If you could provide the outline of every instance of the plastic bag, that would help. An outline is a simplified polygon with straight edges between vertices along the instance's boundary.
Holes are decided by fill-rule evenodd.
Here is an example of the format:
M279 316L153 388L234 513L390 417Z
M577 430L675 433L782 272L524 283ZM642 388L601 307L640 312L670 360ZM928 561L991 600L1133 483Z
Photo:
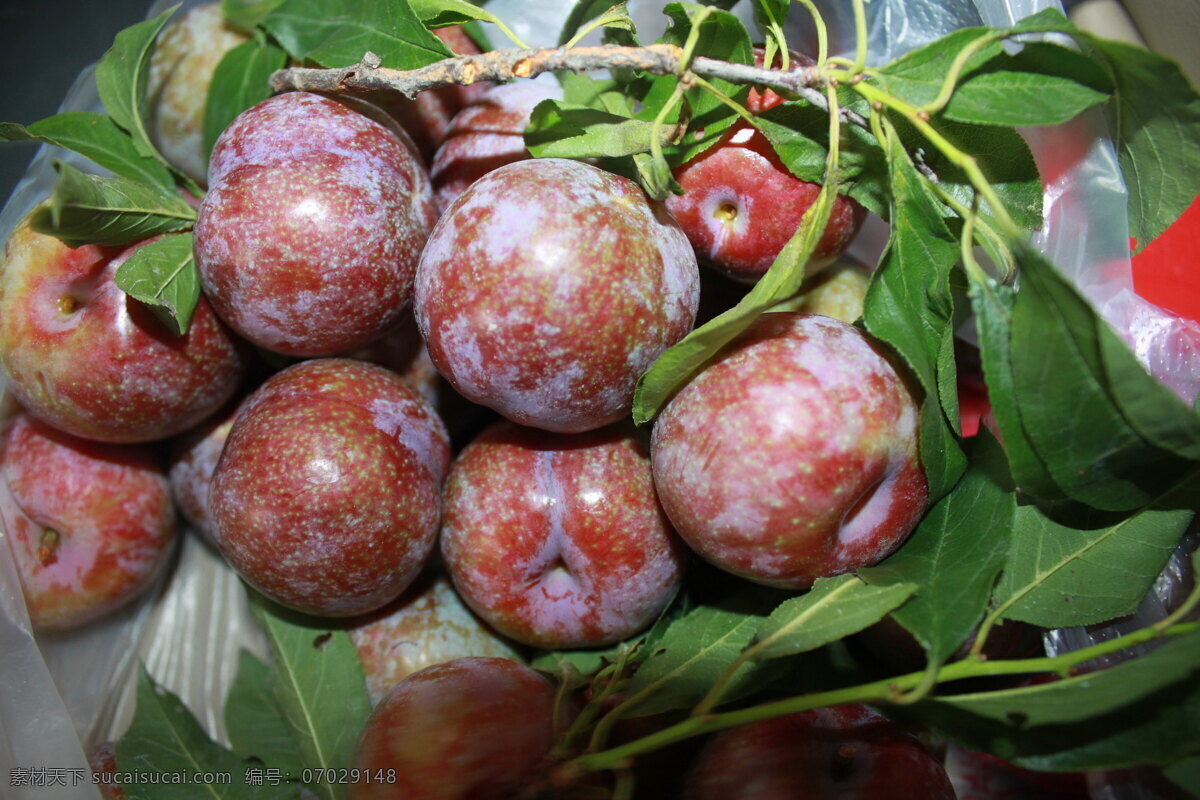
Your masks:
M83 750L120 736L132 714L137 662L143 662L155 680L181 697L213 737L225 742L221 711L242 647L265 656L266 645L248 610L241 583L210 548L189 531L176 562L157 589L117 616L75 633L33 637L7 542L0 544L0 726L0 769L9 785L18 774L25 785L11 785L5 796L20 800L52 796L69 800L96 800L98 793L91 785ZM1046 224L1036 242L1127 340L1152 373L1189 400L1200 393L1200 330L1193 324L1153 307L1133 294L1127 242L1126 195L1113 150L1097 112L1069 128L1028 130L1026 134L1041 168L1064 136L1087 143L1086 156L1060 173L1045 191ZM1027 15L1060 4L1046 0L879 0L868 3L871 63L883 63L954 30L969 25L1006 26ZM566 0L493 0L488 6L531 45L554 45L572 4ZM48 146L42 149L0 215L0 236L5 237L28 210L47 196L53 184L52 157L85 166L84 160ZM829 27L831 51L853 52L854 28L851 4L830 0L818 3ZM652 40L666 26L659 1L633 0L628 4L644 40ZM101 110L91 69L84 71L66 98L61 110ZM886 240L887 226L877 220L865 226L851 254L873 264ZM795 3L788 21L788 38L803 50L812 37L807 12ZM1054 633L1051 646L1087 644L1089 632ZM32 785L36 767L62 781L49 790ZM732 9L752 29L752 7L744 0ZM158 0L148 13L153 17L169 5L169 0ZM495 45L508 46L497 34Z

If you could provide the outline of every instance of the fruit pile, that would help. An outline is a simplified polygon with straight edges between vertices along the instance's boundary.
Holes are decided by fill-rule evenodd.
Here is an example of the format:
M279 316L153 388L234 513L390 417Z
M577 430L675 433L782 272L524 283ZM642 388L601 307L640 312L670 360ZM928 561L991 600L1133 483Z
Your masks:
M632 796L743 797L955 797L935 745L914 730L1051 769L1090 769L1086 723L1167 686L1195 697L1193 595L1129 641L1169 640L1153 655L1130 662L1143 682L1120 677L1081 715L1066 709L1091 689L1070 670L1127 642L1044 658L1036 634L998 635L1028 623L1045 628L1112 620L1135 607L1194 516L1200 424L1184 404L1152 380L1026 240L1041 219L1040 178L1012 125L1054 125L1110 98L1120 57L1092 61L1056 44L1029 44L1024 61L1001 49L1002 39L1070 27L1052 15L931 45L938 49L886 69L789 51L774 1L754 6L768 41L755 47L736 17L707 5L672 3L659 49L641 47L623 8L577 3L558 50L529 51L488 11L454 0L398 2L394 14L335 0L203 4L168 22L171 11L122 33L96 74L108 116L73 112L3 133L72 147L115 175L103 178L60 164L57 188L10 236L0 262L0 363L19 409L0 432L0 511L34 629L57 632L89 624L142 595L171 561L181 513L244 581L273 648L274 663L245 662L230 698L263 689L253 726L284 732L274 740L230 728L231 749L203 740L204 764L273 770L290 796L471 798ZM148 734L149 704L189 715L143 674L135 719L107 771L170 769ZM837 263L870 210L892 223L891 240L875 270ZM485 53L460 24L494 23L523 49ZM1015 74L1052 95L1012 112L1000 88ZM1080 615L1054 604L1107 581L1118 590ZM979 320L981 367L954 332L968 306ZM1069 352L1061 379L1021 345L1040 341ZM409 100L403 80L454 55L451 69ZM970 391L986 392L983 434L963 436ZM1122 762L1168 764L1200 751L1195 731L1176 749ZM1115 579L1089 563L1093 554L1137 563L1137 576ZM576 40L599 26L613 45L598 57ZM1187 86L1158 100L1168 111L1200 101ZM973 696L954 683L967 677L994 680ZM1079 422L1059 424L1068 401L1084 406ZM333 700L333 719L315 725L312 708ZM1114 737L1170 719L1116 724ZM1046 746L1041 725L1063 735L1060 751ZM1015 683L1047 671L1064 680Z

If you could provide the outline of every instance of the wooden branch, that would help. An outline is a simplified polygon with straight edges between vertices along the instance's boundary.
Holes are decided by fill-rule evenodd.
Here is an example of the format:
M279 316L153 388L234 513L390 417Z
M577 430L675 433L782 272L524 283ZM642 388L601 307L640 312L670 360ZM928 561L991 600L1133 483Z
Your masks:
M612 69L631 69L657 75L679 75L684 81L689 73L705 78L718 78L735 84L762 86L797 95L816 106L828 109L826 98L818 88L825 79L818 67L805 67L786 71L763 68L702 57L695 58L688 69L683 69L681 48L667 44L656 44L643 47L604 46L532 49L507 49L445 59L413 70L398 70L382 67L377 56L368 52L359 64L337 69L290 68L277 71L271 78L275 91L296 90L350 94L377 91L394 91L413 99L421 91L448 85L467 85L483 81L505 82L557 71L584 72ZM854 112L842 109L843 119L866 127L867 121Z

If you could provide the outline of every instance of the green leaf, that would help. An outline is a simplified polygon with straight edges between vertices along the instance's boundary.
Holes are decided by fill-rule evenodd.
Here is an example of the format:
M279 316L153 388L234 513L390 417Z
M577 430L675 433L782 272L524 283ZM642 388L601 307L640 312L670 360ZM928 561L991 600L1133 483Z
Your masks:
M557 45L561 47L570 41L586 25L619 5L623 7L625 3L619 3L615 0L579 0L573 7L566 20L559 34ZM624 29L633 32L632 21L630 21L630 25Z
M1112 91L1112 84L1101 65L1091 58L1074 50L1043 42L1032 42L1024 45L1018 54L1003 53L993 58L983 67L962 80L943 113L949 118L962 122L997 125L1052 125L1068 121L1088 108L1108 100Z
M809 593L784 601L758 628L751 646L756 659L776 658L813 650L862 630L874 624L905 602L917 588L916 583L896 583L884 586L870 586L854 575L849 574L831 578L818 578Z
M193 255L193 237L191 233L169 235L138 248L117 270L114 281L126 294L143 303L175 334L180 336L186 333L201 293L199 274Z
M142 156L134 145L132 138L106 115L92 112L63 112L25 127L14 123L0 123L0 141L37 141L65 148L88 158L98 165L118 175L149 184L169 187L173 185L171 173L160 161Z
M574 73L561 73L558 78L563 90L563 103L570 106L584 106L605 111L620 117L631 118L634 114L633 102L621 89L617 82L610 79L600 80L586 74Z
M830 184L826 182L813 205L804 215L799 228L780 253L768 271L742 299L738 304L692 332L681 341L663 353L640 378L635 391L633 415L635 423L642 424L652 419L678 387L688 380L720 349L749 327L760 314L771 306L798 293L805 277L806 266L828 222L836 195Z
M942 400L941 386L947 384L950 392L956 392L954 360L941 357L951 347L954 333L954 303L948 279L959 257L959 245L943 221L941 207L928 189L897 137L892 136L888 147L893 195L890 214L892 222L889 241L864 302L864 325L869 332L894 347L917 377L925 393L923 413L921 417L922 437L930 436L930 446L921 447L921 458L929 483L931 499L940 498L958 481L967 462L950 429L949 417L941 411L953 411L957 425L957 401Z
M1004 564L1012 529L1015 504L999 447L984 431L973 455L972 465L956 488L928 512L903 548L878 566L860 570L860 575L873 586L918 585L915 596L892 615L929 653L931 661L944 662L961 645L984 614L996 578Z
M672 623L651 650L625 690L626 697L635 715L646 715L691 707L707 693L715 681L748 644L763 621L761 614L767 607L760 593L750 591L735 595L718 605L699 607ZM760 688L769 665L758 665L747 662L733 677L723 698L729 700Z
M150 58L157 36L178 7L178 4L168 9L157 17L134 25L118 33L111 48L104 54L96 68L96 83L101 101L114 122L131 135L134 147L141 156L163 160L149 138L146 126L148 115L147 87L149 79Z
M914 106L927 105L937 98L945 78L959 52L975 41L996 36L996 30L982 27L971 27L957 30L925 46L913 50L879 69L876 79L880 87L889 93ZM999 41L992 41L984 46L966 62L965 70L969 71L978 68L1003 51Z
M297 781L306 765L302 760L290 726L272 689L272 668L244 649L239 655L239 663L237 675L226 700L224 712L225 725L234 753L244 760L257 760L267 767L280 770L285 776Z
M145 184L121 177L107 178L88 174L61 162L54 162L59 178L48 205L36 212L32 223L34 230L55 236L73 248L87 244L114 245L127 244L156 235L190 228L195 220L195 212L179 194L169 189Z
M1194 797L1200 798L1200 756L1180 760L1170 765L1164 769L1165 776L1179 787L1187 791Z
M339 0L287 0L262 20L262 25L293 58L328 68L349 66L360 62L367 51L378 55L383 66L396 69L414 69L455 55L446 45L426 28L406 0L359 0L350 4Z
M1095 48L1106 57L1115 87L1114 103L1110 109L1110 123L1129 197L1130 231L1142 248L1157 237L1186 210L1200 191L1200 97L1175 62L1147 50L1127 44L1089 38Z
M1028 145L1018 132L1011 127L966 124L936 117L929 124L943 137L958 149L976 159L980 169L1003 203L1016 224L1028 230L1038 230L1043 224L1042 198L1043 192L1040 176ZM910 152L922 151L927 165L937 177L942 188L966 207L972 207L975 190L966 174L904 121L900 120L895 123ZM986 218L995 218L988 203L981 199L980 208Z
M1121 511L1148 505L1195 465L1195 443L1200 440L1200 421L1176 398L1139 368L1113 333L1082 298L1041 255L1026 245L1016 250L1023 283L1013 308L1011 352L1015 397L1028 438L1056 483L1069 497L1104 510ZM1138 427L1151 425L1161 443L1172 441L1180 445L1177 456L1143 437L1126 415L1129 408L1142 412ZM1119 374L1109 374L1111 364L1119 367Z
M128 800L236 800L276 796L264 787L248 786L245 781L246 764L234 754L211 740L190 711L176 695L156 685L143 666L138 676L134 717L116 748L117 771L161 776L158 782L131 783L122 785ZM232 779L230 784L196 782L180 783L178 777L206 773L228 773Z
M1200 679L1194 676L1103 715L1090 717L1079 722L1031 727L1020 727L1014 723L996 721L944 705L923 704L915 710L942 735L973 749L989 752L1027 769L1050 771L1073 771L1099 769L1116 769L1143 764L1167 764L1200 750Z
M287 55L283 50L263 40L251 40L238 45L225 54L215 69L209 87L205 109L203 132L205 152L210 152L220 134L240 113L272 95L269 81L271 74L286 65Z
M992 412L998 424L1010 470L1016 485L1026 494L1044 501L1059 500L1065 496L1050 476L1027 436L1017 401L1012 368L1011 317L1016 295L1011 288L988 278L982 281L973 281L969 289L971 304L976 316L976 329L979 335L982 365Z
M994 602L1006 617L1049 628L1094 624L1133 612L1158 575L1188 526L1194 512L1147 510L1119 518L1083 509L1068 517L1060 511L1061 520L1053 519L1034 506L1022 506L1016 510L1011 547L1003 574L996 588Z
M409 0L412 10L427 28L431 29L455 25L467 24L473 21L501 24L501 20L489 11L465 0Z
M341 769L350 767L357 736L372 710L357 652L345 631L324 627L325 620L301 618L253 595L252 610L264 628L274 656L273 691L288 722L305 766L314 769ZM335 784L323 783L309 787L321 797L333 800L341 794Z
M701 19L694 55L713 58L734 63L753 64L753 49L749 34L737 17L726 11L688 2L673 2L666 5L663 11L672 21L660 41L684 47L697 21ZM736 112L718 98L701 88L693 88L684 93L684 97L690 112L689 126L692 131L704 130L704 136L698 140L692 135L672 157L672 165L684 163L715 144L724 130L737 119ZM709 82L719 92L743 104L750 88L718 79ZM648 109L658 112L651 103L647 103Z
M654 125L649 122L627 118L593 108L567 105L553 100L544 100L532 112L525 134L526 148L536 157L588 158L627 156L650 151Z
M1187 678L1200 668L1200 633L1192 633L1167 642L1150 653L1100 670L1061 680L1005 690L942 696L935 701L985 718L1013 723L1020 727L1067 723L1085 720L1124 707L1160 689Z
M284 0L221 0L222 17L232 26L246 33L253 33L258 24L272 11L284 2Z

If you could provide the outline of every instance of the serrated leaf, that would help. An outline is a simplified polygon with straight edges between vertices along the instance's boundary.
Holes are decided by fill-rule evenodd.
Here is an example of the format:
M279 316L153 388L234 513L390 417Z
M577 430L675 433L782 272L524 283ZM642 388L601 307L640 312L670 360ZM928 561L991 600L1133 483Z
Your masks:
M286 779L298 780L306 765L302 760L290 727L272 689L272 668L244 649L240 653L237 675L227 697L224 710L225 725L234 753L244 760L255 759L268 768L280 770Z
M589 107L605 111L620 117L633 117L635 107L630 99L621 89L617 82L611 79L600 80L586 74L576 73L563 73L558 77L563 90L563 102L568 105Z
M1200 191L1200 97L1175 62L1153 52L1127 44L1090 38L1092 45L1105 56L1115 85L1114 102L1110 108L1110 122L1122 172L1129 195L1130 232L1141 248L1157 237L1186 210Z
M1017 225L1029 231L1040 229L1043 223L1042 199L1043 191L1040 176L1028 145L1018 132L1011 127L967 124L936 117L929 123L938 133L958 149L976 159L978 166ZM910 152L922 151L927 165L937 177L942 188L966 207L972 207L975 191L968 176L935 147L902 120L895 123ZM987 202L981 199L980 209L986 219L995 217Z
M634 422L641 425L652 419L678 387L688 380L720 349L749 327L761 313L771 306L798 293L804 281L806 265L828 223L836 195L830 184L836 185L836 175L823 186L812 206L805 212L798 230L784 247L768 271L737 305L689 333L685 338L662 354L639 380L635 392L633 414Z
M1062 680L1005 690L942 696L935 701L986 718L1013 723L1019 727L1069 723L1083 720L1119 709L1193 674L1200 666L1200 633L1192 633L1167 642L1150 653L1107 668Z
M284 0L220 0L222 15L225 21L232 26L246 33L253 33L257 25L272 11L284 2Z
M192 233L169 235L145 245L133 252L117 270L114 281L125 293L144 304L175 334L180 336L186 333L201 293L199 273L194 260Z
M627 156L650 151L654 127L652 123L620 116L586 106L570 106L551 99L539 103L532 112L525 136L526 148L536 157L586 158Z
M707 693L716 679L739 656L762 622L763 600L754 593L734 597L719 606L701 606L672 623L651 650L624 692L634 714L645 715L691 707ZM722 698L729 700L759 688L767 666L747 662L734 676Z
M1012 476L1017 487L1030 496L1046 501L1063 499L1064 495L1050 476L1027 436L1017 402L1012 369L1011 320L1015 294L1011 288L988 278L971 284L969 294L975 315L983 369L992 413L998 425Z
M956 487L927 513L912 535L899 551L878 566L860 570L860 575L871 585L882 586L915 584L918 588L914 597L892 616L917 639L932 661L941 662L952 656L984 614L995 580L1005 562L1015 514L1015 498L1008 487L1002 451L984 431L976 446L971 467Z
M127 731L116 746L117 772L147 774L147 782L123 784L123 790L128 800L245 800L273 796L265 787L247 786L245 779L246 764L234 754L211 740L190 711L176 695L156 685L143 666L139 671L134 716ZM228 784L209 782L179 782L180 776L195 776L197 773L228 773L233 780ZM149 782L152 775L160 775L160 782Z
M890 63L879 68L875 77L880 87L889 93L914 106L924 106L936 99L953 62L959 53L970 44L983 38L995 36L996 32L992 29L981 27L972 27L957 30L925 46L912 50ZM995 56L1003 52L999 41L994 41L979 49L966 63L965 70L969 71L978 68Z
M65 148L88 158L98 165L118 175L149 184L168 187L174 185L171 173L160 161L140 155L131 137L106 115L92 112L75 111L61 113L36 122L26 127L13 123L0 123L0 141L37 141Z
M485 9L464 0L409 0L411 8L421 21L430 29L455 25L460 25L475 21L485 22L495 24L501 22L496 16Z
M115 123L128 132L137 151L141 156L163 160L150 140L146 126L148 115L147 87L149 79L150 59L157 36L178 7L176 4L155 18L138 23L118 33L111 48L106 52L97 65L95 73L97 89L104 107Z
M116 245L127 244L157 235L191 228L195 219L195 212L180 195L170 189L145 184L122 177L105 178L85 173L65 163L55 162L59 177L49 203L34 214L32 225L36 231L55 236L73 248L86 244Z
M345 631L324 627L323 620L301 618L254 596L251 609L264 628L273 653L273 691L289 724L305 766L314 769L341 769L350 767L356 739L372 709L357 651ZM321 797L335 800L341 793L337 785L324 783L309 787Z
M282 49L265 41L251 40L234 47L225 54L215 69L208 90L203 123L203 136L205 152L210 152L220 134L240 113L271 96L272 92L269 80L273 72L287 64L287 55Z
M884 586L869 585L854 575L849 574L831 578L818 578L810 591L803 595L785 601L760 624L750 646L756 660L776 658L813 650L867 628L903 604L918 587L915 583L895 583Z
M994 601L1005 617L1045 627L1062 627L1093 624L1134 612L1175 548L1194 514L1188 510L1169 511L1147 510L1119 518L1091 511L1077 511L1070 519L1055 520L1034 506L1022 506L1016 510L1011 546L1004 572L995 590Z
M1016 249L1023 282L1012 313L1011 356L1014 394L1026 434L1057 485L1070 497L1103 510L1122 511L1147 505L1195 465L1195 442L1200 441L1200 421L1176 398L1137 366L1115 335L1082 298L1039 253L1025 246ZM1174 441L1184 452L1177 456L1144 438L1125 414L1136 408L1143 425L1153 426L1160 442ZM1120 374L1109 375L1109 358ZM1128 407L1113 399L1118 393Z
M672 21L660 41L684 47L695 25L700 25L694 55L713 58L733 63L753 64L753 49L749 34L737 17L726 11L689 2L673 2L667 4L662 11ZM684 97L690 112L690 130L704 130L703 140L687 139L672 160L674 166L691 159L717 142L721 132L736 120L736 113L717 97L698 87L685 92ZM750 88L714 78L710 82L717 91L743 104ZM648 110L654 106L647 102Z
M864 325L870 333L892 345L917 377L925 393L921 419L922 437L937 437L920 450L933 501L942 496L958 481L967 462L949 429L947 402L941 398L944 383L955 392L953 359L948 364L949 375L938 375L948 366L942 356L954 336L954 305L949 283L950 274L959 258L959 245L942 219L940 205L930 193L897 137L891 137L888 149L893 197L890 214L892 221L890 239L864 301ZM957 416L957 401L952 409Z
M455 55L446 45L426 28L406 0L360 0L351 4L338 0L287 0L260 23L293 58L328 68L347 66L358 63L369 50L379 57L383 66L396 69L414 69Z
M1029 42L1015 55L1002 53L991 59L981 68L963 78L943 113L949 118L964 122L999 125L1051 125L1066 122L1088 108L1108 100L1113 86L1100 64L1080 52L1045 42Z

